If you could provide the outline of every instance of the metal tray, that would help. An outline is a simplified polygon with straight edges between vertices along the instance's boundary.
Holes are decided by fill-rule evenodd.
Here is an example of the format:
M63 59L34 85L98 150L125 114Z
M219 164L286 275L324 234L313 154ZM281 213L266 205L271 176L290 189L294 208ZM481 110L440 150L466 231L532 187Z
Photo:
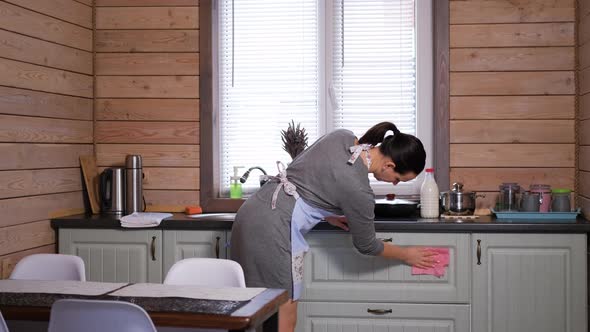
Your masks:
M496 211L493 209L490 210L496 215L497 222L539 222L562 223L575 223L578 215L580 213L580 209L569 212L529 212L507 211Z

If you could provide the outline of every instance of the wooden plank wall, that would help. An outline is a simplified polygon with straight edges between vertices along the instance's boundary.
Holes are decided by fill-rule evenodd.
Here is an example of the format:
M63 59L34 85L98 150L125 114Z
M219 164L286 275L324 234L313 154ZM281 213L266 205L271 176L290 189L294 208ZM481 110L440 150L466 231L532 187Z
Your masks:
M579 177L578 182L579 188L578 203L582 206L585 217L590 219L590 2L586 0L578 0L578 80L578 84L579 102L578 106L579 136L578 141L579 145L578 174Z
M478 200L478 207L493 207L497 199L498 185L503 182L517 182L528 189L530 183L545 183L555 187L575 188L576 139L575 134L576 85L575 32L575 0L480 0L462 1L450 0L450 182L463 182L466 189L486 193L486 198Z
M96 51L95 68L96 81L95 116L96 120L95 135L97 160L99 168L124 164L126 154L139 154L143 156L144 175L144 193L149 211L182 211L186 205L199 205L199 13L198 0L95 0L95 47Z
M81 176L78 159L80 155L91 155L93 151L93 116L92 107L93 85L92 40L92 9L90 1L58 0L0 0L0 217L0 275L5 278L9 275L15 263L22 257L32 253L55 252L55 237L48 221L52 217L80 213L84 211Z

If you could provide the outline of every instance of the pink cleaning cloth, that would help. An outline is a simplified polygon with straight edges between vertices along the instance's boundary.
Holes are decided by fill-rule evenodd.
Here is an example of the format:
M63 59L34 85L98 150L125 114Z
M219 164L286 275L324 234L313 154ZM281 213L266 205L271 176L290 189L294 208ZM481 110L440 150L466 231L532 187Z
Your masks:
M412 275L433 275L439 277L444 276L445 272L445 268L449 263L449 248L438 248L428 247L424 249L426 249L437 253L437 255L433 256L436 260L434 266L430 268L419 268L412 265Z

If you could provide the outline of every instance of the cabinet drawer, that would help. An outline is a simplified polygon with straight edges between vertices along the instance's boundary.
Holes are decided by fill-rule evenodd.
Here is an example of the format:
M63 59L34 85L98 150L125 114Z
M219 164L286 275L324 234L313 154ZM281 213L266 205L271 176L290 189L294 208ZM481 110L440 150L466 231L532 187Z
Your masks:
M382 233L376 234L379 239L391 239L395 245L413 245L449 248L450 262L443 277L427 275L412 275L411 268L400 261L363 255L354 249L350 235L332 232L310 234L307 239L311 249L305 256L303 301L388 302L443 303L468 303L470 296L470 270L469 265L470 249L469 234Z
M470 305L427 304L347 303L305 302L298 302L298 319L296 332L356 331L392 332L413 331L469 332L470 326ZM380 311L383 314L372 314L367 310Z

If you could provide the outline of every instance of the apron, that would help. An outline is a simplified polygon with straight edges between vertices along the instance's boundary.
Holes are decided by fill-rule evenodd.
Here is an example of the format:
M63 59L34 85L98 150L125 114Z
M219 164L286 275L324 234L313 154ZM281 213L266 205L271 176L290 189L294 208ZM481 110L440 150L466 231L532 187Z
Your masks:
M277 160L277 167L280 173L275 177L268 177L274 180L280 182L273 193L271 205L272 210L276 208L276 201L279 193L282 188L286 194L295 197L296 201L292 214L291 225L291 254L292 260L291 265L292 269L293 293L292 299L295 301L300 298L303 290L304 268L304 259L305 255L309 250L309 246L304 237L308 232L320 222L325 221L325 218L333 215L333 213L313 206L309 204L302 199L297 192L295 185L288 181L286 169L283 163ZM350 147L349 149L352 154L347 163L351 165L355 162L363 151L367 151L373 147L371 144L361 144ZM369 167L371 163L370 155L366 152L366 160Z

